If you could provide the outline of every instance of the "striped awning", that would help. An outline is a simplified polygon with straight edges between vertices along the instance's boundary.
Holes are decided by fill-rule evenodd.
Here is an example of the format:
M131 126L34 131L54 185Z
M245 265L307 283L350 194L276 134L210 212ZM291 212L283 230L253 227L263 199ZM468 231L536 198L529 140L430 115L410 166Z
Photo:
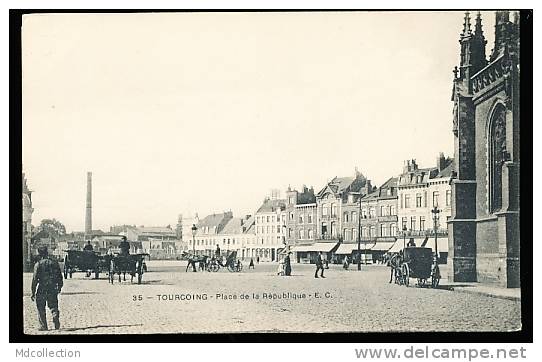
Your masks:
M401 240L398 239L392 246L388 251L390 253L399 253L402 249L403 251L403 242L402 238Z
M446 236L439 236L437 239L438 252L448 252L448 237ZM426 247L432 248L433 251L435 251L435 240L434 236L429 236L429 237L425 246ZM416 245L420 246L423 241L423 239L419 240L415 239Z
M351 254L354 249L358 250L357 249L357 244L343 244L345 243L341 244L335 252L335 254L338 254L347 255Z
M370 249L373 251L383 251L385 252L391 249L395 243L396 242L378 242Z
M292 247L291 251L300 252L329 252L336 246L338 242L316 242L316 243L308 245L297 245Z

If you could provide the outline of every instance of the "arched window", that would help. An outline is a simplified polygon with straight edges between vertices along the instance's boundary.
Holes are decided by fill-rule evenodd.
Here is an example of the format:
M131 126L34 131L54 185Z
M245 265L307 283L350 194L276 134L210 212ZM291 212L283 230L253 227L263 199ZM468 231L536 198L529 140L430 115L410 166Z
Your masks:
M506 148L506 112L504 106L500 104L496 106L489 124L488 141L488 158L489 192L489 209L490 213L500 210L502 206L502 165L505 160Z

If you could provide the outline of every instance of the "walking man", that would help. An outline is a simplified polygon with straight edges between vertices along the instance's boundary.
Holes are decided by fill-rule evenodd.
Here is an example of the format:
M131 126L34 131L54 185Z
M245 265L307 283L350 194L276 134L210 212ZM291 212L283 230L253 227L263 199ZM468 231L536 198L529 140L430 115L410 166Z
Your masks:
M316 260L316 269L314 277L317 278L318 278L318 271L322 270L321 271L320 277L322 278L326 278L324 276L324 269L322 257L322 252L319 252L319 253Z
M251 257L249 265L249 269L252 269L250 268L254 269L254 261L252 257Z
M49 258L47 246L39 246L38 253L41 258L34 266L34 270L31 289L31 300L36 302L40 327L39 330L44 331L48 330L46 315L46 304L51 311L53 317L54 329L60 329L58 302L58 296L63 286L63 277L58 262Z

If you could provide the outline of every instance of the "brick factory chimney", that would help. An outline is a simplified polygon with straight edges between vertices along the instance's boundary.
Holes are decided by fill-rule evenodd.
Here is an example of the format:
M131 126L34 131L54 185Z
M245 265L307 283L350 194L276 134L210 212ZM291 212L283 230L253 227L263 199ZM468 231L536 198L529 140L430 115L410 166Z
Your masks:
M85 238L87 238L91 236L92 228L92 172L87 172L87 188L86 205L85 228Z

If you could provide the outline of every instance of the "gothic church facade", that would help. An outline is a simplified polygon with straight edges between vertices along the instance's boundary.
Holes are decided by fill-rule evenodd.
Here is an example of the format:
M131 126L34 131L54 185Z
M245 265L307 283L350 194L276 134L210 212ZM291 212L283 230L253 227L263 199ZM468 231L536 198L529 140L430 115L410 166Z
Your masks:
M494 283L506 287L519 287L520 234L519 229L519 170L520 164L519 141L519 87L520 57L519 14L506 11L496 11L495 42L489 58L486 58L486 42L483 31L481 14L477 13L472 30L470 14L466 12L460 40L461 56L459 69L455 67L452 99L454 103L453 122L455 168L452 182L452 217L448 224L449 229L451 266L449 278L453 281Z

